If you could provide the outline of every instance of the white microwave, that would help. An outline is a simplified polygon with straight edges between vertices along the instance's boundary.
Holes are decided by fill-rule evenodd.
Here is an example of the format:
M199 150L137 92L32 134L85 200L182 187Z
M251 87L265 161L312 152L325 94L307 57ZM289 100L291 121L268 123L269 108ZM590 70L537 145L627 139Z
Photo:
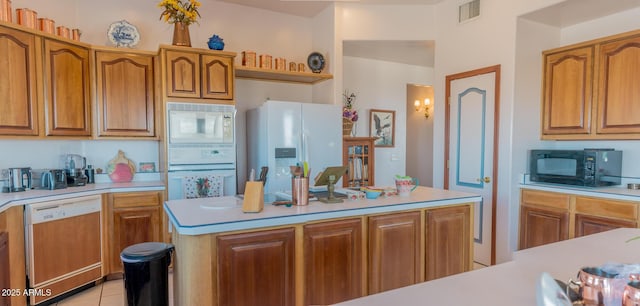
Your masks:
M233 144L235 140L234 137L234 122L236 110L234 106L230 105L167 102L168 131L169 141L170 144Z

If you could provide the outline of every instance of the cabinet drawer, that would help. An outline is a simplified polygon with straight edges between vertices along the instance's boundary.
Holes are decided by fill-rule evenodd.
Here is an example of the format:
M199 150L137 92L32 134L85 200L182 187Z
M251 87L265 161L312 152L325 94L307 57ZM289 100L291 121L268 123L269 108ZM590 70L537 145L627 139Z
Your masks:
M576 197L576 204L575 208L577 213L593 215L604 217L636 220L638 212L638 203L595 198L581 197Z
M160 192L136 192L134 193L119 193L111 194L112 197L113 209L132 207L157 206L161 204L161 196Z
M522 203L531 206L541 206L562 209L568 210L570 203L570 196L566 194L562 194L550 192L541 191L533 190L522 190Z

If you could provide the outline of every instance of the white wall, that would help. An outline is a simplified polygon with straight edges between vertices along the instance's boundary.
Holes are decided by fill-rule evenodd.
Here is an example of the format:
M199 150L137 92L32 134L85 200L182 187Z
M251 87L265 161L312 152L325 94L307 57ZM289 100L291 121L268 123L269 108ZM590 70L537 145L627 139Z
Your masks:
M406 152L406 175L413 177L418 179L421 186L433 186L433 117L425 118L424 111L415 112L415 99L422 103L426 97L433 101L433 87L424 85L408 84L406 104L407 109L406 124L406 135L407 141ZM433 106L429 104L429 113L433 112Z
M158 167L158 143L154 141L106 141L104 140L98 141L49 140L0 140L0 146L3 148L0 151L0 169L12 167L32 167L33 169L52 168L64 168L64 164L61 160L61 157L66 154L79 154L87 157L87 164L93 165L94 168L100 168L105 169L108 162L116 156L119 150L124 151L127 158L131 159L138 166L140 162L155 162Z
M343 82L344 87L357 94L354 108L360 113L360 119L355 123L356 136L368 136L370 120L369 109L376 109L395 110L396 121L395 126L395 146L391 148L379 147L375 149L376 158L375 167L375 184L379 186L394 186L393 177L397 174L404 175L406 164L406 121L407 115L406 98L406 87L407 83L416 84L431 84L433 72L431 68L346 56L343 59L344 78ZM410 111L415 112L412 108Z

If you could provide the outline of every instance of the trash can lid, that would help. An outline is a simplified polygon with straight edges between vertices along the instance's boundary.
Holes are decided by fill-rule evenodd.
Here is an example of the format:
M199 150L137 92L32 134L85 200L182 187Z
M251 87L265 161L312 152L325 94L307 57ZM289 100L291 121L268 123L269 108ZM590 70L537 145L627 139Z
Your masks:
M131 263L152 261L152 260L161 258L172 252L174 248L172 244L157 242L146 242L133 245L127 247L122 251L120 256L122 261Z

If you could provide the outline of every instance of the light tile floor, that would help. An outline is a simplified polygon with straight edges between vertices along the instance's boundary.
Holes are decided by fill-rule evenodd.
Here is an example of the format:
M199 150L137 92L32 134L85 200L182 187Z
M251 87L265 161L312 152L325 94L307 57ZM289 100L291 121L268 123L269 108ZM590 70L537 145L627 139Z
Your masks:
M122 279L117 279L104 282L91 288L84 290L53 305L58 306L121 306L126 305L125 297L124 284ZM172 297L173 277L171 271L168 278L169 282L169 306L173 305Z

